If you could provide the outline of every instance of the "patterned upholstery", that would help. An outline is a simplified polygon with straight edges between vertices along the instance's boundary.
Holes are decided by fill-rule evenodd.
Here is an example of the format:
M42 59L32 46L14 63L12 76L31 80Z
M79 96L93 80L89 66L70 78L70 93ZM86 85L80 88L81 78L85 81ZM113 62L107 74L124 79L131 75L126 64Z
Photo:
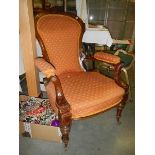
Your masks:
M108 63L115 64L119 63L120 62L120 58L117 56L110 54L101 52L97 52L94 54L94 58L97 58L95 59L100 60Z
M37 23L37 29L39 34L44 42L45 47L48 53L49 58L51 63L55 66L57 75L66 72L80 71L82 70L79 64L78 58L79 56L79 39L81 32L81 27L79 23L75 20L70 17L69 17L62 15L46 15L42 17L41 18Z
M96 72L87 72L89 73L83 72L73 72L75 73L71 73L61 74L59 77L61 82L65 97L68 102L71 106L71 108L72 118L76 119L82 117L88 116L108 109L116 105L121 101L124 94L124 89L120 87L111 79ZM56 110L55 102L52 94L53 92L51 89L51 84L49 84L46 88L49 97L53 97L51 98L52 102L53 100L52 107Z
M125 67L128 67L132 62L133 60L134 62L134 56L129 54L130 53L125 54L121 52L119 52L117 56L120 57L121 61L123 62ZM117 51L103 51L114 55Z
M36 58L35 60L35 64L40 71L43 72L43 73L48 79L50 76L54 76L56 72L56 71L52 65L47 62L42 58Z
M83 72L80 66L79 61L79 49L81 33L81 27L79 23L74 19L68 16L62 15L50 14L42 17L38 19L37 26L37 31L44 43L50 62L55 68L52 73L57 75L59 77L65 97L71 107L72 118L75 119L95 114L106 110L119 104L123 97L124 93L124 89L118 86L113 79L111 79L96 72ZM56 97L54 83L50 82L46 85L47 95L54 110L57 111L56 104ZM97 59L116 64L120 61L120 57L114 56L107 54L98 53L96 56ZM51 68L40 59L40 60L36 62L38 66L43 72L47 73L46 69L43 67L47 67L51 72Z

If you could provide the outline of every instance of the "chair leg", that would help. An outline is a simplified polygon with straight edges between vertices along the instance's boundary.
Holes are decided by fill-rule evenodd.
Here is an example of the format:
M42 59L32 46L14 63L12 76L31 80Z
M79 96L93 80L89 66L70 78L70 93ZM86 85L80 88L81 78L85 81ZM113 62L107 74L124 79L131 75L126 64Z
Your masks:
M122 112L126 104L126 102L128 98L128 89L127 89L123 98L122 102L118 105L117 110L116 118L118 123L120 123L120 120Z
M72 121L71 118L71 114L69 113L62 114L62 116L59 112L60 127L60 128L62 135L62 140L65 146L65 148L67 148L69 140L69 134L71 126Z
M124 68L122 68L123 73L124 72L127 84L129 85L129 92L130 98L132 101L132 95L131 88L128 76L127 70Z
M120 103L117 108L117 112L116 117L118 123L120 123L120 120L123 109L125 105L124 103L124 105L121 103Z

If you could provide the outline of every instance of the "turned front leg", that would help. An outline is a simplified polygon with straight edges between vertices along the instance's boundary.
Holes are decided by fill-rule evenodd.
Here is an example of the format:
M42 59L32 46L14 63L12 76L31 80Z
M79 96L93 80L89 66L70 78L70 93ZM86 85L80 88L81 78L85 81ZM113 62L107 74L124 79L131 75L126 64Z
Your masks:
M63 114L59 113L60 127L60 128L62 135L62 140L66 148L68 145L69 139L69 135L72 121L71 117L71 113L69 112Z
M123 98L122 102L118 105L117 110L116 118L118 123L120 122L121 115L124 108L126 104L126 102L128 98L128 89L127 89Z

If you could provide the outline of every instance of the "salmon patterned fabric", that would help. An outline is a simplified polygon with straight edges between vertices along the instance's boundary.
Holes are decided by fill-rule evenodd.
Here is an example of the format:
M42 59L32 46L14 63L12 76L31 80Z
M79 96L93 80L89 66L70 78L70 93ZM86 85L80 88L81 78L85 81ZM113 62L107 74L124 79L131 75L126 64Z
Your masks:
M88 116L96 113L101 112L112 107L116 105L121 101L124 94L124 89L120 87L116 84L114 80L111 79L96 72L87 72L89 73L83 72L73 72L75 73L71 73L61 74L59 77L61 82L65 97L68 102L71 106L72 119L76 119L82 117ZM48 91L48 96L51 96L52 91ZM55 108L55 105L52 106ZM49 89L50 85L48 88Z
M40 71L43 72L43 73L48 79L50 76L54 76L56 73L56 71L52 65L47 62L42 58L36 58L35 60L35 64Z
M37 25L37 30L43 41L45 46L51 63L55 66L57 75L66 72L80 71L82 70L79 63L78 59L79 55L79 39L81 32L81 27L79 23L75 20L70 17L69 17L62 15L58 15L55 14L51 15L46 15L42 17L38 20Z
M37 23L37 30L44 43L50 61L55 67L56 71L51 69L41 58L39 61L36 61L36 64L47 76L57 74L61 82L62 88L66 99L71 106L72 119L74 119L87 116L92 115L96 113L101 112L114 106L118 104L122 100L124 93L124 89L118 86L115 81L111 79L96 72L83 72L80 66L79 61L79 40L81 33L81 27L79 23L74 19L70 17L63 15L57 15L55 14L51 15L46 15L40 18ZM53 109L57 110L56 105L56 97L54 84L50 81L46 86L47 94ZM96 54L97 58L109 62L117 63L121 60L116 56L109 56L109 54L100 54ZM48 71L45 69L49 69Z
M119 63L120 61L120 57L110 54L102 52L97 52L96 54L95 52L94 58L97 58L95 59L100 60L108 63L115 64Z

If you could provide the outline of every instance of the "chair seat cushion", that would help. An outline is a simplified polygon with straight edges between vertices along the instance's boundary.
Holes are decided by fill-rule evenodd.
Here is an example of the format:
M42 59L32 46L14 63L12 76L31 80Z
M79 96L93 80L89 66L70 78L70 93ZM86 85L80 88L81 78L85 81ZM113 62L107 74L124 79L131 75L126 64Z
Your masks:
M68 102L71 106L72 119L76 119L82 117L84 117L98 113L106 110L112 107L117 105L122 99L124 94L124 89L118 86L113 79L111 79L99 73L95 72L76 72L72 73L68 73L62 74L59 76L65 97Z

